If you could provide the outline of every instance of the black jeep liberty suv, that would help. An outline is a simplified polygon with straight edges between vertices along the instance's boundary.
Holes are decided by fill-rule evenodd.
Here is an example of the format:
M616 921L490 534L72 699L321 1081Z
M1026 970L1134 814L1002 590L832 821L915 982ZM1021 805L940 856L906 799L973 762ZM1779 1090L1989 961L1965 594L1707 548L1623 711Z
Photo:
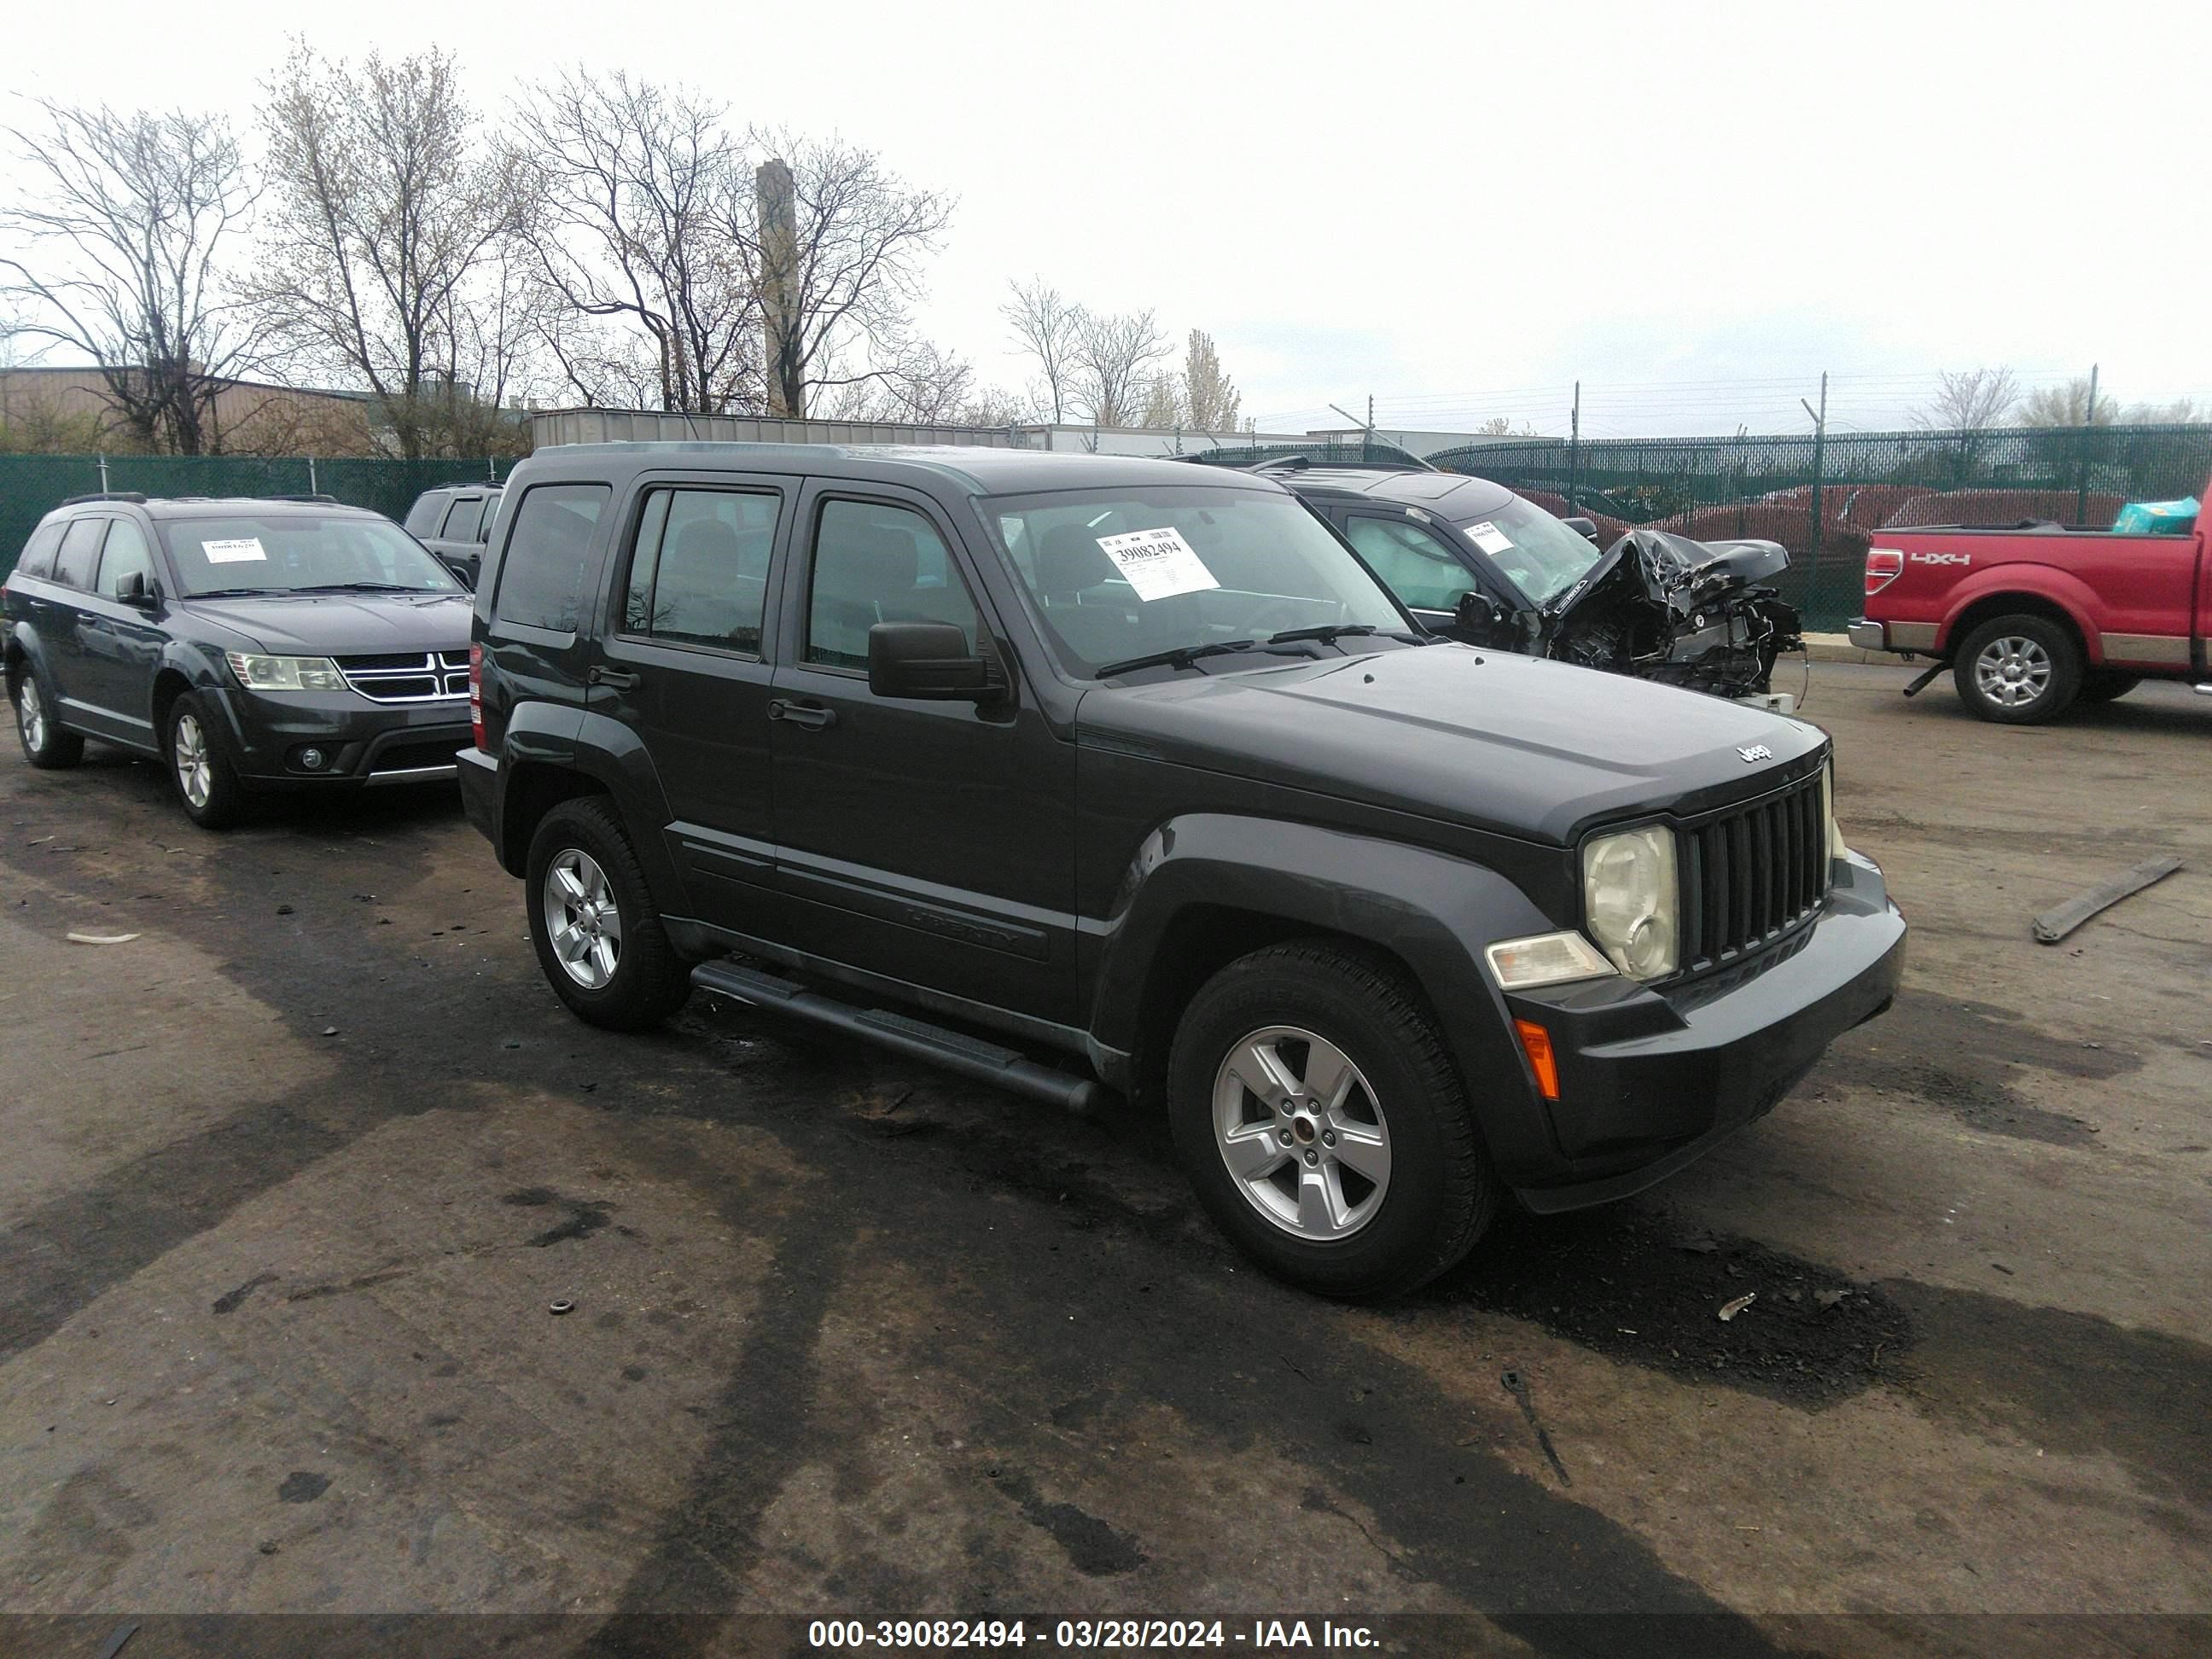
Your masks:
M580 1018L618 1029L657 1023L697 987L834 1027L993 1084L1079 1110L1105 1086L1165 1111L1186 1172L1216 1223L1269 1270L1321 1292L1372 1297L1410 1289L1464 1256L1508 1194L1540 1212L1589 1205L1643 1189L1771 1108L1839 1034L1886 1008L1899 982L1905 928L1875 866L1844 846L1832 816L1829 743L1814 726L1699 695L1429 636L1329 528L1274 481L1155 461L979 449L621 443L544 449L516 469L476 599L471 675L475 741L459 767L468 812L525 887L532 939L550 985Z

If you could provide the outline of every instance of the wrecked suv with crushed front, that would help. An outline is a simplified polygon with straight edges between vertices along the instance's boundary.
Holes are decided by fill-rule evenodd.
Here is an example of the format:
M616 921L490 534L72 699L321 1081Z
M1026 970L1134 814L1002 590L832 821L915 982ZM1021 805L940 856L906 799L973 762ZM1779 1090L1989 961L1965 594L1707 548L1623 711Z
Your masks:
M1647 1187L1772 1107L1839 1034L1886 1007L1899 984L1905 927L1875 865L1845 848L1834 823L1829 743L1811 726L1693 694L1433 638L1291 494L1271 480L1143 460L987 450L675 444L550 447L517 468L475 604L474 738L459 766L467 811L523 886L533 944L551 988L578 1016L611 1028L649 1026L702 988L1079 1110L1110 1089L1165 1114L1192 1185L1219 1227L1272 1272L1328 1294L1374 1297L1407 1290L1460 1259L1509 1197L1542 1211L1595 1203Z

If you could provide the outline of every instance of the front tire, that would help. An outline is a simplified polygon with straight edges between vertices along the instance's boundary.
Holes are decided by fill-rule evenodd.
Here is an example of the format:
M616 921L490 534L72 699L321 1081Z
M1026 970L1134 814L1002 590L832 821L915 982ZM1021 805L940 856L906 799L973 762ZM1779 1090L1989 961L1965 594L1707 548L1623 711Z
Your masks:
M2034 613L1996 617L1975 629L1961 646L1954 664L1954 684L1961 701L1983 719L2006 724L2039 724L2055 719L2074 703L2081 689L2084 668L2081 653L2069 628Z
M1169 1123L1184 1171L1212 1218L1237 1245L1273 1274L1311 1291L1346 1298L1377 1299L1407 1292L1464 1258L1495 1215L1500 1193L1459 1073L1431 1018L1396 969L1381 959L1319 940L1268 946L1230 963L1199 990L1181 1021L1169 1060Z
M550 811L533 835L526 865L526 884L531 937L547 981L570 1011L587 1022L612 1030L641 1030L657 1025L680 1008L690 993L690 976L661 924L641 864L617 814L605 800L588 798L565 801Z
M21 745L29 764L43 769L62 769L76 765L82 758L84 741L80 735L63 730L56 722L39 682L35 668L27 660L18 671L10 689Z
M232 827L244 813L245 791L228 753L217 724L195 694L179 695L167 714L164 747L171 785L180 805L197 825L211 831Z

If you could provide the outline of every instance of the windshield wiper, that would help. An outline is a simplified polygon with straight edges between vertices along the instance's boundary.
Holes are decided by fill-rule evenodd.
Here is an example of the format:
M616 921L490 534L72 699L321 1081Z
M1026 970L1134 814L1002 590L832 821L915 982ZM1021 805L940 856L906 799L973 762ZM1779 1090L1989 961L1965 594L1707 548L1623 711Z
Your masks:
M1105 665L1094 671L1095 678L1106 679L1149 666L1164 665L1188 668L1199 659L1215 655L1246 653L1258 649L1258 641L1248 639L1179 647Z
M289 591L305 593L354 592L441 592L447 590L423 588L398 584L353 581L299 586Z
M240 586L196 591L182 596L189 599L268 595L286 593L294 590L282 587Z
M1273 644L1302 641L1332 641L1340 638L1358 635L1371 635L1380 631L1376 625L1361 623L1356 624L1338 623L1297 628L1271 634L1267 643Z

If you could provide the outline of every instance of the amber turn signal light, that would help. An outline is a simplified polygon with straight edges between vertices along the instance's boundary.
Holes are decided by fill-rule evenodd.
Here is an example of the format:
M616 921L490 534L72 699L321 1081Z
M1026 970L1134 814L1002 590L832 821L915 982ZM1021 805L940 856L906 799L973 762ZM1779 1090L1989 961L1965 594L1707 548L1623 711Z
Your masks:
M1514 1022L1517 1036L1532 1067L1542 1097L1549 1102L1559 1099L1559 1074L1550 1037L1546 1027L1531 1021L1517 1018Z

